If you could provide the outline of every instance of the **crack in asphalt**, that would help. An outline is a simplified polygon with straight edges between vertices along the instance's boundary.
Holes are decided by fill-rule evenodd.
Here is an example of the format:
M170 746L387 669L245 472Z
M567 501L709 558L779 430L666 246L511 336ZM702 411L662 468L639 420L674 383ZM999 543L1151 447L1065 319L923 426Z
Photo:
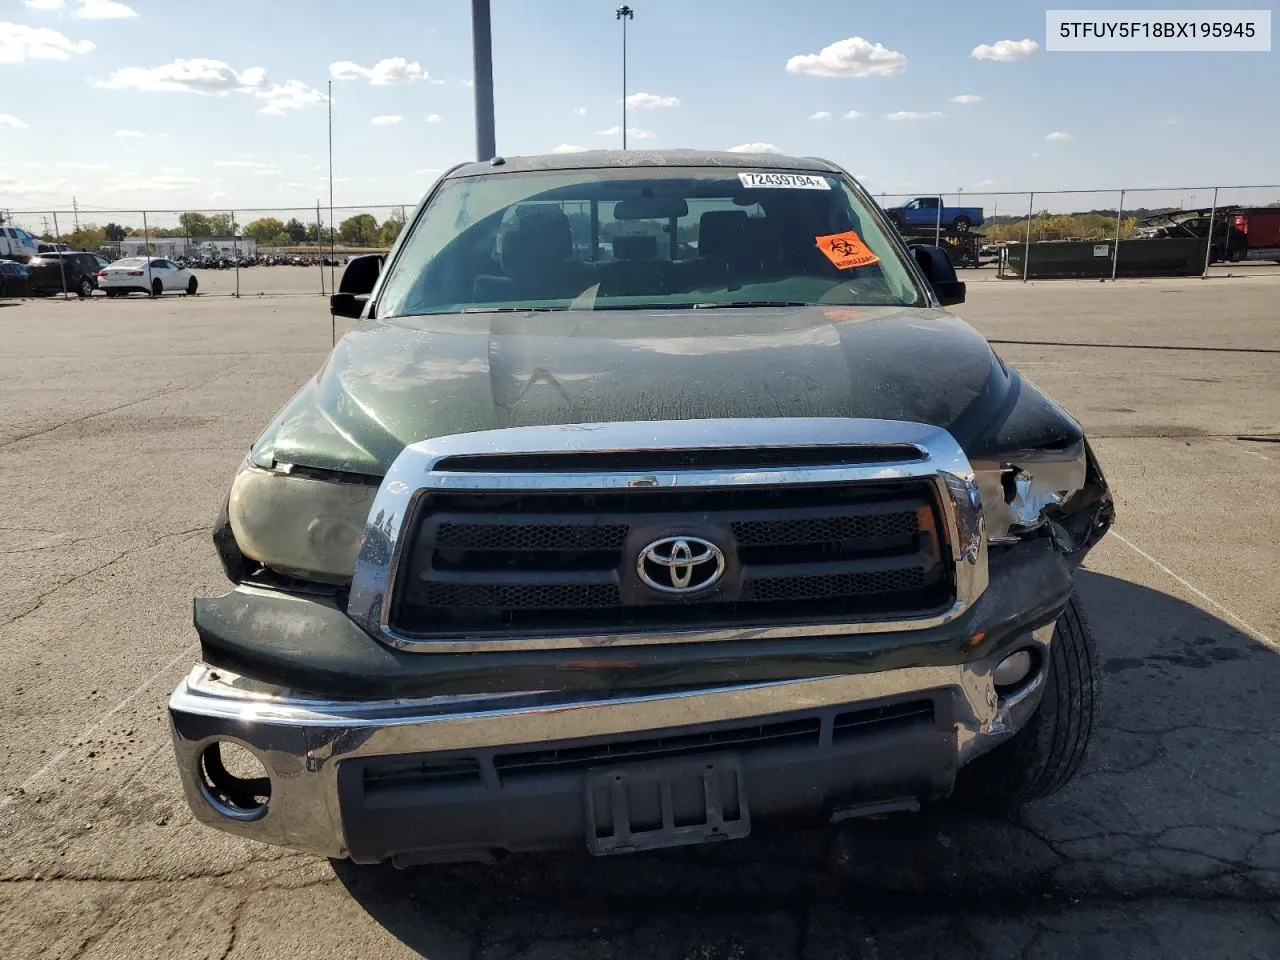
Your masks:
M70 546L83 544L106 539L110 534L99 534L90 536L70 538L53 543L39 546L30 546L0 549L0 556L19 556L26 554L38 553L53 550L60 550ZM49 532L55 535L58 532Z
M234 905L227 944L221 955L220 960L227 960L235 949L239 931L239 927L249 898L243 897Z
M68 586L102 571L134 554L151 549L170 539L191 536L208 531L207 524L192 529L164 534L148 543L126 549L110 559L98 565L60 582L53 587L37 595L32 605L0 623L0 628L12 625L40 609L48 599Z
M7 447L25 440L44 435L65 427L122 410L132 406L169 396L213 382L254 357L250 353L233 363L228 365L209 377L184 383L176 387L171 387L111 407L68 419L59 423L0 441L0 449Z

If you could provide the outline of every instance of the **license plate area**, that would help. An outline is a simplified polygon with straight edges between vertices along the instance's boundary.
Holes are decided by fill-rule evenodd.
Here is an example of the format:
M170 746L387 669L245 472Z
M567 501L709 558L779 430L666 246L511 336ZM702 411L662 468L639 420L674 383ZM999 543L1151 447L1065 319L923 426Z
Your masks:
M593 774L586 779L586 800L587 848L596 857L746 837L750 832L750 817L740 763L732 757L715 760L642 766Z

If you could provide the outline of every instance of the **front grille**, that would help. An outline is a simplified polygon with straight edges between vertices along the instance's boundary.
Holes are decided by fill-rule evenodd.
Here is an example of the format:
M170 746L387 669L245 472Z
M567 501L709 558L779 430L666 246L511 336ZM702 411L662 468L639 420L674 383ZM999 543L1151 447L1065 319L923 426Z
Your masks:
M944 609L954 600L954 584L934 485L917 479L869 483L748 485L714 488L639 488L574 491L425 491L410 518L392 595L389 627L410 638L539 635L690 629L921 616ZM716 545L724 559L724 577L711 589L686 596L655 591L637 573L637 561L646 546L665 537L696 537Z
M766 545L838 541L848 539L912 535L917 532L918 520L915 511L905 510L893 513L849 516L823 516L807 519L737 522L731 525L734 537L739 546Z
M616 606L621 602L618 587L613 584L495 584L473 583L429 583L425 585L423 600L430 607L501 608L514 610L595 608Z
M623 546L628 530L625 524L603 526L483 523L473 522L462 523L441 523L437 530L436 545L438 549L519 551L618 550Z
M828 575L759 578L745 583L747 599L760 601L781 600L796 600L881 593L892 593L910 590L924 586L924 571L917 566L900 570L878 570L865 572Z

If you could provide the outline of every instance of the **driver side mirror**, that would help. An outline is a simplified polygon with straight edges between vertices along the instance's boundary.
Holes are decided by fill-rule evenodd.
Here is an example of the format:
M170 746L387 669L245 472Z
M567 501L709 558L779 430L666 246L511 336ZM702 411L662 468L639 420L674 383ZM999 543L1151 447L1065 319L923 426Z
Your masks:
M330 307L332 315L355 319L359 319L380 274L385 257L380 254L370 254L350 258L344 270L338 291L330 297Z
M921 270L930 283L941 305L948 306L963 303L966 298L966 284L958 279L954 266L945 250L937 246L918 244L913 244L908 247Z

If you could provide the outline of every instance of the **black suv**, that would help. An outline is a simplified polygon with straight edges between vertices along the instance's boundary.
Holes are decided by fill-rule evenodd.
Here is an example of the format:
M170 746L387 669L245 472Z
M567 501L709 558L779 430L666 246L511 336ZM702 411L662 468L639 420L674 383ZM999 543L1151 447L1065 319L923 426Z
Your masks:
M108 265L109 261L100 256L85 252L48 252L29 258L28 290L34 295L67 292L74 293L81 297L89 297L97 287L97 273Z

